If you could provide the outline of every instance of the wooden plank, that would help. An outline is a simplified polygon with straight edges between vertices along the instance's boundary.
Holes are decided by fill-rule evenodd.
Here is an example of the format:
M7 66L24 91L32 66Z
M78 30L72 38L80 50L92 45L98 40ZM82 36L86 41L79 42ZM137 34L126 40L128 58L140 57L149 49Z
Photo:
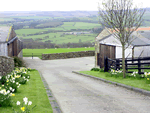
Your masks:
M150 68L126 68L129 69L150 69Z

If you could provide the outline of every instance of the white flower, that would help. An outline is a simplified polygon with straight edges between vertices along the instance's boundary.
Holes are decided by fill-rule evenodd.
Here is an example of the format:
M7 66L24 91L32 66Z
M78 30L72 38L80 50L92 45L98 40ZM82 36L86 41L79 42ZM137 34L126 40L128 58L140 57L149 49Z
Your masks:
M0 75L0 80L2 78Z
M24 77L23 77L24 79L26 78Z
M7 94L11 92L9 91L8 89Z
M24 101L25 103L26 106L28 102L28 101Z
M8 75L8 79L10 76L12 75Z
M17 85L20 83L16 82Z
M12 90L12 87L8 88L11 90Z
M29 79L29 76L28 77Z
M15 81L12 82L15 83Z
M14 90L16 89L12 89L12 92L16 91Z
M12 93L10 93L9 96L12 96Z
M16 87L19 88L19 86Z
M20 103L21 102L17 101L17 105L20 105Z
M27 83L29 81L27 78Z
M33 102L29 101L28 105L31 105L32 103Z
M28 98L26 96L24 99L23 97L23 101L28 101Z

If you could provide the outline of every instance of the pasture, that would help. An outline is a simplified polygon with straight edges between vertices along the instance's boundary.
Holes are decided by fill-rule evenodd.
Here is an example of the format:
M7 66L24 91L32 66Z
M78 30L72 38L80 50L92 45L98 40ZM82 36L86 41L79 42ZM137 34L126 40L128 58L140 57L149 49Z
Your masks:
M89 34L74 35L66 35L68 34L64 35L66 34L63 35L64 32L59 32L55 33L51 33L39 35L28 36L23 38L24 39L32 39L37 41L44 42L50 40L52 41L52 43L60 44L65 43L69 43L67 42L74 43L78 43L80 38L81 40L81 42L94 42L94 38L98 35L96 34L91 34L93 33ZM47 36L48 36L50 37L48 38L43 38Z
M23 49L23 57L32 57L32 53L33 53L33 57L37 57L42 58L42 54L47 54L56 53L60 53L71 52L84 51L95 50L95 48L93 47L89 47L91 48L87 47L88 48L83 47L84 48L68 48L70 49L66 48L62 48L54 49L56 48L46 49Z
M19 35L19 36L24 34L25 35L39 33L45 31L49 31L45 29L18 29L20 30L15 30L16 34Z

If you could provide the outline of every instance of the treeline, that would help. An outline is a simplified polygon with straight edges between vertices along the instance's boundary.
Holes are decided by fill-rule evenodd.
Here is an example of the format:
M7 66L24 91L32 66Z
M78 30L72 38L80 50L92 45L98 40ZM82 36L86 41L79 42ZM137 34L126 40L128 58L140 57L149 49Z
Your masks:
M23 42L23 48L26 49L24 48L33 49L38 49L53 48L66 48L70 47L70 48L85 47L93 47L94 45L94 43L89 42L81 43L83 42L75 43L70 43L70 42L66 44L67 43L60 44L56 44L49 42L51 41L45 42L39 42L35 41L32 39L26 39L22 40Z
M14 25L14 28L15 30L27 28L37 29L48 28L52 28L57 27L63 25L63 22L81 22L94 23L98 23L98 21L92 20L82 20L76 17L72 17L74 18L62 18L52 19L42 20L26 19L16 18L12 18L15 20L11 21L8 21L0 22L0 24Z
M47 28L52 28L60 26L64 24L63 22L49 22L41 24L35 26L34 28L38 29Z

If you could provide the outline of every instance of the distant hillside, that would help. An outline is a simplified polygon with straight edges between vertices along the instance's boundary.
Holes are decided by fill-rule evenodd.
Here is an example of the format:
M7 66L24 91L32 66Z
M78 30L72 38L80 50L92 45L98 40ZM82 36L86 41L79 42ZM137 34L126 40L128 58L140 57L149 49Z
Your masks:
M42 16L57 17L83 17L87 16L98 15L98 11L29 11L31 12L27 11L7 11L5 12L0 12L2 14L6 16Z

